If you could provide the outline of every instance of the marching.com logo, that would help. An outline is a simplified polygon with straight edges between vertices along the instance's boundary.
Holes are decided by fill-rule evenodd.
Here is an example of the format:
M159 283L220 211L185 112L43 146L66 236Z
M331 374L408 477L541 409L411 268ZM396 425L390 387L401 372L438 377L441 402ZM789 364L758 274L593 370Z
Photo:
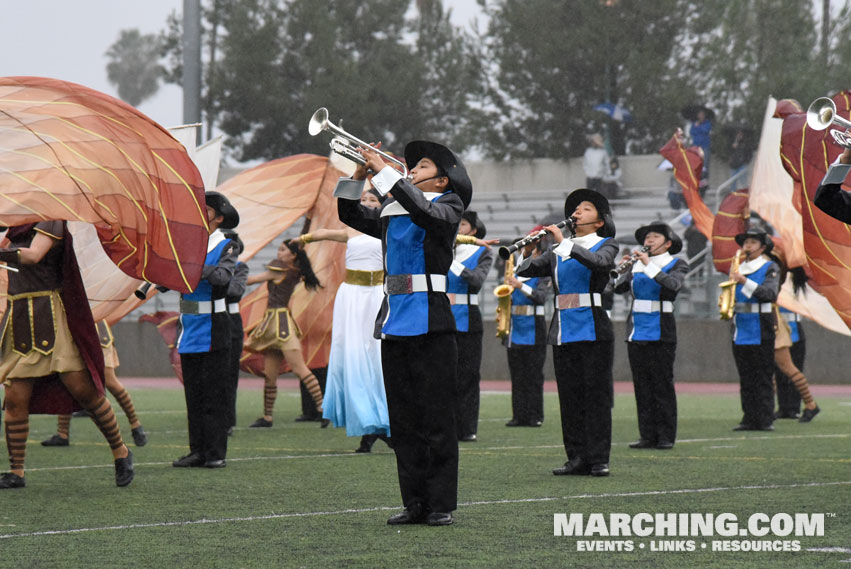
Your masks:
M637 548L653 551L694 551L698 549L710 549L714 551L800 551L800 540L775 538L824 536L825 517L835 517L835 514L815 513L776 513L771 515L764 513L754 513L742 520L734 513L640 513L636 514L618 513L593 513L586 516L580 513L554 513L554 536L598 539L585 539L576 541L577 551L632 551ZM746 538L701 540L689 539L658 539L654 538ZM648 540L620 539L610 538L652 538Z

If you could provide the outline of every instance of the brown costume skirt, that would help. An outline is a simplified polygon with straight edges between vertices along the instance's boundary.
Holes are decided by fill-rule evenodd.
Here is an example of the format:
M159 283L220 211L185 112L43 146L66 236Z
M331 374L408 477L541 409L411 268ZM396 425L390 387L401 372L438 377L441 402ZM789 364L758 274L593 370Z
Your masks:
M775 304L775 313L777 324L775 342L775 350L786 348L790 348L793 344L791 337L791 329L788 323L782 315Z
M58 291L50 291L46 296L50 297L54 336L52 348L44 349L38 348L47 341L36 337L27 352L23 354L13 349L14 336L13 329L13 315L7 314L2 334L2 361L0 361L0 379L8 385L10 379L35 378L61 373L87 369L69 330L65 309ZM40 328L49 323L39 322Z
M287 308L270 308L265 311L263 320L251 331L245 344L245 349L250 351L259 353L269 350L285 351L290 350L301 350L299 339L302 335L295 321Z

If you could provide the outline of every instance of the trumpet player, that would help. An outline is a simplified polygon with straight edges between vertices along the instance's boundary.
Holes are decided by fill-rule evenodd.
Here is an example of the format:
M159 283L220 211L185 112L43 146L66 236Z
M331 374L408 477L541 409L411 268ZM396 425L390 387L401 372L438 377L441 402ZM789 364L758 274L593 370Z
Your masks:
M540 427L544 419L543 391L544 381L543 369L546 358L546 340L545 305L551 286L551 279L547 277L518 277L513 270L511 275L507 273L503 283L513 288L511 295L511 311L508 335L504 338L511 381L512 419L505 424L509 427ZM532 252L532 257L538 257L543 249L544 240L538 240ZM540 225L533 232L540 230Z
M454 523L452 512L457 508L458 444L454 416L457 356L455 320L446 292L446 278L453 260L454 242L462 214L472 199L472 184L461 159L447 147L430 141L412 141L405 146L404 157L412 177L410 181L390 166L371 148L361 149L365 164L357 168L351 179L342 179L337 185L363 185L368 171L375 172L371 183L382 196L392 193L379 210L369 209L350 199L337 199L339 220L352 228L382 240L385 270L385 295L376 323L376 337L381 339L381 354L391 429L404 510L386 520L389 525L420 524L443 526Z
M688 271L688 263L672 256L682 251L682 241L669 225L658 221L638 228L635 233L636 241L644 247L624 259L621 265L623 269L615 284L615 292L622 293L631 291L633 300L627 323L627 345L629 362L632 373L638 420L639 440L628 446L639 449L654 448L664 450L673 449L677 428L677 405L673 373L677 341L674 303Z
M455 254L447 276L447 293L455 320L457 351L457 396L455 410L455 421L458 440L464 442L476 442L480 400L480 374L483 328L481 314L478 306L479 292L495 258L490 247L477 244L458 243L455 247ZM458 229L459 236L467 236L484 239L487 229L474 210L465 210Z
M608 476L611 444L611 410L613 402L613 331L611 323L602 305L602 293L609 280L609 272L619 248L614 238L615 228L608 200L597 192L586 189L577 189L567 196L564 207L565 217L572 217L575 234L567 239L555 225L543 228L554 237L555 246L536 258L530 257L534 243L526 246L516 274L522 277L549 277L553 279L555 312L550 328L548 341L553 347L553 358L559 398L564 446L568 460L564 465L553 470L553 475L577 475Z
M814 197L814 204L820 209L832 217L846 224L851 223L851 195L841 189L842 185L848 178L848 174L851 169L851 148L845 148L844 152L840 155L837 162L830 166L827 173L818 188Z
M735 240L742 250L744 257L738 271L731 272L730 279L736 282L735 291L735 315L733 321L732 349L740 380L740 393L743 418L733 431L772 431L774 418L773 405L774 398L772 379L774 364L775 332L776 320L773 305L777 298L779 286L779 266L767 256L773 248L773 242L764 229L750 228L743 233L736 235Z

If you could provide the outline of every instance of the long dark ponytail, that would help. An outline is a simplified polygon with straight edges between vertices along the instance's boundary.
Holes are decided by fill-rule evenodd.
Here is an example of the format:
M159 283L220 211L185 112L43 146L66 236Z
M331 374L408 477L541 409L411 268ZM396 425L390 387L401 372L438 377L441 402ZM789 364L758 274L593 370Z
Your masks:
M287 241L286 245L295 257L295 264L302 276L306 288L312 290L323 287L315 274L309 259L305 251L299 247L298 241Z

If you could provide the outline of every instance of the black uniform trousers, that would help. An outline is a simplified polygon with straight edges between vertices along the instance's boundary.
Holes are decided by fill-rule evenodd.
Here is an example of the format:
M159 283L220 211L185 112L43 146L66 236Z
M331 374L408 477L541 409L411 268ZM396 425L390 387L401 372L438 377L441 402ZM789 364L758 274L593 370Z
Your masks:
M677 426L677 404L673 374L673 368L677 343L654 341L651 342L627 342L629 361L633 379L638 421L639 435L641 439L654 443L663 442L675 442Z
M526 345L514 345L506 348L511 381L512 419L523 425L536 424L544 420L543 393L544 378L543 369L546 358L546 344Z
M428 511L439 512L451 512L457 508L458 446L453 409L455 405L457 348L455 334L450 332L423 335L401 340L385 339L381 341L382 363L392 436L402 500L406 510L420 505Z
M612 372L614 348L613 340L572 342L553 347L553 358L560 405L563 439L566 453L569 460L580 458L587 464L609 463L611 445L613 392L613 377Z
M231 336L229 378L230 379L229 390L229 407L230 411L229 420L229 426L236 426L236 405L240 367L240 360L242 355L244 336L243 325L241 316L239 313L230 315L232 325Z
M477 429L480 405L480 384L481 376L480 371L482 355L482 342L483 332L456 332L457 356L457 379L455 417L457 434L458 438L468 435L473 435L477 433Z
M733 353L740 380L740 390L741 404L744 415L741 424L757 428L762 428L772 425L774 413L774 397L772 379L772 375L774 367L774 338L769 341L764 341L758 345L739 345L733 344Z
M774 373L777 397L778 408L779 412L790 416L799 414L801 406L801 398L800 393L794 383L775 366ZM806 352L806 342L802 340L793 344L790 348L790 353L792 361L799 370L803 372Z
M232 382L230 376L231 364L230 347L224 349L198 353L180 354L187 410L190 452L198 455L209 461L225 459L227 451L227 431L230 426L230 420L232 409L230 391Z

